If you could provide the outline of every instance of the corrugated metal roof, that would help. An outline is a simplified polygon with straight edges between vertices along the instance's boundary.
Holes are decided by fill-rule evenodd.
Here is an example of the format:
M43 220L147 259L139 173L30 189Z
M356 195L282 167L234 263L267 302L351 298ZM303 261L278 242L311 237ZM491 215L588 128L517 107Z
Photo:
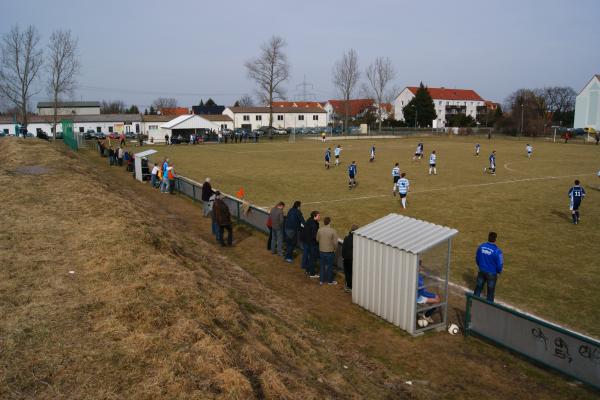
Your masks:
M459 232L455 229L449 228L424 221L396 214L390 214L354 231L356 234L392 247L415 254L422 252L452 237Z

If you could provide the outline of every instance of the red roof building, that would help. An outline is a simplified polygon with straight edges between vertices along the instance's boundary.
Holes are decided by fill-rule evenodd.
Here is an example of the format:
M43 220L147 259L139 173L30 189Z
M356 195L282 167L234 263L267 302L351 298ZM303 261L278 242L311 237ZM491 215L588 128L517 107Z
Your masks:
M175 107L173 108L163 108L159 110L161 115L169 115L176 116L190 114L190 110L184 107Z

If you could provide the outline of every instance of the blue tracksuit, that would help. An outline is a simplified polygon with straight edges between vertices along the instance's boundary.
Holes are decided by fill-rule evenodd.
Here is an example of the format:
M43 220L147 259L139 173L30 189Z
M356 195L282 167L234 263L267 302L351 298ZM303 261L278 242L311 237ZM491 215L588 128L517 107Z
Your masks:
M480 271L483 272L495 275L502 272L503 266L503 255L501 250L495 244L490 242L487 242L480 245L477 250L476 255L476 262L478 266Z

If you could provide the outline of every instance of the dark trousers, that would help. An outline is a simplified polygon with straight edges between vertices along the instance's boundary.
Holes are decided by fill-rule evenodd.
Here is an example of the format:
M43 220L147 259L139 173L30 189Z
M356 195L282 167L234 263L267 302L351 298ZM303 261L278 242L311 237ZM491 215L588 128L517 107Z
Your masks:
M308 275L315 275L315 265L318 255L318 245L316 244L304 243L303 246L302 267Z
M219 227L220 241L221 245L225 246L224 237L224 230L227 230L228 235L227 238L227 243L228 245L232 245L233 238L232 227L231 225L220 225Z
M487 284L487 300L493 303L494 299L495 289L497 279L497 275L485 272L479 271L477 277L477 281L476 286L474 291L474 295L479 297L483 288L484 284L488 283Z
M293 259L293 252L296 246L297 242L297 232L295 231L286 229L285 232L286 251L285 256L286 259Z
M268 227L269 232L267 244L267 250L271 250L272 231L272 228L270 227Z
M335 256L335 252L320 252L320 283L333 283L333 263Z
M353 264L352 259L344 259L343 262L345 276L346 288L352 289L352 282Z
M174 194L175 186L175 180L173 179L169 179L169 192L170 194Z

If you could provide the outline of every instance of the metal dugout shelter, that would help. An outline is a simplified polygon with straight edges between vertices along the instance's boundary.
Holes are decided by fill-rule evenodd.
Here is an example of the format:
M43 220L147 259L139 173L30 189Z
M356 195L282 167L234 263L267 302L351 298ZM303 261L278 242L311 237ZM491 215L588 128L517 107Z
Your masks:
M157 153L157 151L153 149L150 149L134 154L134 158L135 178L140 181L149 180L150 172L148 162L148 157L153 154Z
M450 264L451 240L458 232L457 230L397 214L390 214L354 231L353 244L353 282L352 301L413 335L417 335L427 330L438 328L445 328L447 320L448 284ZM423 274L424 289L437 293L440 297L440 302L436 304L417 304L418 282L419 273ZM417 315L434 309L434 323L424 327L417 327ZM422 267L419 272L420 263Z

